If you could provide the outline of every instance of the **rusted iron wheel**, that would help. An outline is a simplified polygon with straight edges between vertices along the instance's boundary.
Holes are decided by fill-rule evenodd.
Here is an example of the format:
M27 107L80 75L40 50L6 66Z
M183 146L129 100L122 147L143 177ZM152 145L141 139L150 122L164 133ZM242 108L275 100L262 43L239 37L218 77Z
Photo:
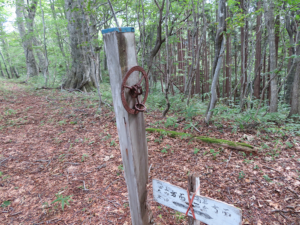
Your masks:
M121 88L121 97L123 105L127 112L131 114L138 114L139 112L143 112L146 110L145 103L146 102L149 90L149 85L148 78L147 74L143 68L139 66L134 66L127 72L123 80ZM136 71L142 72L142 76L138 83L130 87L126 85L127 80L131 74ZM129 94L130 94L132 98L137 98L136 103L133 108L130 108L125 98L125 90L126 88L130 89ZM139 102L138 96L142 94L143 92L141 84L144 79L145 81L145 88L146 88L144 97L143 101Z

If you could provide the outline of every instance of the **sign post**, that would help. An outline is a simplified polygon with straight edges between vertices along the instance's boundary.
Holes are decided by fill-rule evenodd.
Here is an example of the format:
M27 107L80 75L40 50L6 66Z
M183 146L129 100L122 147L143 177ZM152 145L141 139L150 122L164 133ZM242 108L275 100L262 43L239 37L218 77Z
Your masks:
M147 204L147 194L146 185L148 181L148 152L146 138L144 116L142 112L131 114L124 107L124 102L121 101L123 97L126 101L127 107L134 109L134 107L141 108L143 104L136 99L132 98L129 90L121 91L124 87L122 83L125 76L128 71L137 65L137 58L136 53L134 28L130 27L123 27L119 28L113 28L102 30L105 49L107 57L107 62L113 99L113 103L115 114L124 169L126 182L129 196L129 201L132 225L145 225L150 224L151 218ZM126 88L137 84L141 79L138 71L134 71L127 77L125 81ZM136 110L143 111L138 109Z
M187 191L179 187L163 181L157 179L153 179L153 196L155 201L159 203L182 213L186 213L188 210L188 216L193 216L191 211L193 211L196 220L203 222L209 225L242 225L242 216L241 209L235 207L226 203L196 194L192 203L188 197Z

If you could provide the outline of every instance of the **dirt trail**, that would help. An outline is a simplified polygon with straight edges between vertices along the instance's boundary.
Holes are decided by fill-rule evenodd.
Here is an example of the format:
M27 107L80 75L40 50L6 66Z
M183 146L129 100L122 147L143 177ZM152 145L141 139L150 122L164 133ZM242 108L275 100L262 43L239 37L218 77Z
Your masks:
M85 95L63 94L57 91L40 90L34 93L28 91L20 85L7 83L0 88L0 201L2 205L0 216L1 224L131 224L128 203L126 185L122 170L122 162L119 149L117 132L111 109L104 109L100 116L95 114L97 103L90 100ZM299 146L288 147L284 144L287 140L292 143L293 136L276 145L273 138L266 139L263 135L259 137L249 134L249 143L258 146L265 142L269 148L262 149L258 155L245 155L225 148L218 149L207 144L163 137L158 134L148 134L149 164L151 168L148 187L149 193L148 198L156 224L186 224L186 219L169 208L159 206L152 198L152 178L162 179L184 188L187 188L187 175L193 171L201 175L201 194L232 204L243 209L243 224L297 224L300 219L300 161ZM203 126L201 131L215 137L236 141L243 139L243 133L233 133ZM159 121L154 111L145 114L147 127L153 127L155 121ZM62 211L62 201L69 202ZM183 130L181 125L177 130ZM50 203L58 199L55 204ZM273 149L278 149L278 153Z

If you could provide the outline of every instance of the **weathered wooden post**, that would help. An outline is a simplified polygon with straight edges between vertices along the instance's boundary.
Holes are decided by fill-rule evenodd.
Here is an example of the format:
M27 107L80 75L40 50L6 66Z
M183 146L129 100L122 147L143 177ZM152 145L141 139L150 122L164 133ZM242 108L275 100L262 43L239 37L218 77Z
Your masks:
M150 224L151 218L147 205L147 194L146 185L148 181L148 153L145 130L144 116L142 112L135 114L130 114L124 107L121 97L122 82L126 74L132 67L137 66L137 58L136 53L134 28L130 27L122 27L120 28L113 28L102 30L105 49L107 57L107 62L110 79L112 94L120 145L127 187L129 195L129 200L132 223L134 225L141 225ZM140 81L139 72L134 72L127 78L126 86L132 86L136 84ZM132 110L136 105L136 100L129 93L128 89L123 92L128 105Z
M196 174L190 174L188 177L188 188L189 192L195 193L195 191L197 195L200 195L200 188L199 190L200 184L200 176ZM200 225L201 222L196 220L191 216L189 216L188 219L188 225Z

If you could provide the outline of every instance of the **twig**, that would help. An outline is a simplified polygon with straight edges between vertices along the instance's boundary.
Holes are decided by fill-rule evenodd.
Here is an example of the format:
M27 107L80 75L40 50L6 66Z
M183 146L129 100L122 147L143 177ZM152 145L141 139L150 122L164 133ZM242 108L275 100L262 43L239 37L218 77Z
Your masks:
M7 158L6 158L0 162L0 166L1 164L2 163L7 160L9 159Z
M76 165L80 165L80 163L76 163L68 162L64 162L66 165L66 163L69 164Z
M231 157L232 152L231 150L229 158L225 167L226 168L227 167Z
M109 200L106 200L111 203L117 208L118 208L113 201Z
M299 198L299 195L294 191L289 188L285 188L288 190L293 193Z
M35 160L35 162L48 162L50 160Z
M273 210L270 212L276 212L289 213L300 213L300 211L291 211L277 210Z
M53 159L53 156L52 158L49 162L46 167L47 168Z
M96 169L100 170L101 169L106 167L106 164L103 164L95 168Z
M10 215L10 216L14 216L19 214L23 212L22 211L15 213Z
M83 185L84 189L82 190L87 191L89 191L89 189L86 189L85 185L85 181L83 181Z
M149 174L152 166L152 163L149 168L148 172Z
M281 172L277 170L267 166L263 165L263 167L273 170L281 174L283 174Z
M113 184L119 180L120 180L120 178L116 180L109 184L104 190L105 191Z

